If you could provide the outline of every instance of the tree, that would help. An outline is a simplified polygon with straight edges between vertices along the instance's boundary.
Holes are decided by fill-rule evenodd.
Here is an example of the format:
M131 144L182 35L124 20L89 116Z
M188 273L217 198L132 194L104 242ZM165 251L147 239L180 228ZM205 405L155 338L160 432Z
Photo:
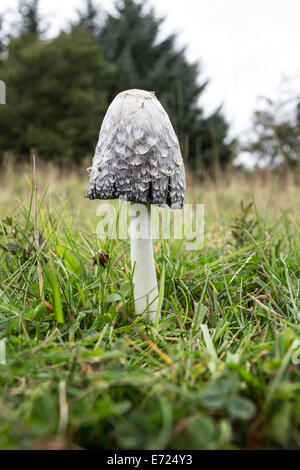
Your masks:
M253 138L244 149L255 154L258 160L268 163L275 167L281 166L282 172L285 179L289 176L289 170L300 162L300 103L294 98L281 98L278 102L267 98L263 98L264 106L262 109L255 111L253 122Z
M3 29L3 17L4 16L0 15L0 58L5 49L5 37Z
M73 26L74 27L81 26L95 38L99 35L101 23L99 16L99 7L96 6L93 0L86 0L85 10L77 10L78 15L78 19Z
M35 148L41 157L45 159L67 160L77 162L89 152L93 152L99 130L99 126L107 107L107 93L114 76L114 68L103 58L100 48L82 28L78 28L69 33L62 33L49 43L43 41L33 34L28 34L11 41L8 50L8 56L0 65L0 75L7 84L7 105L0 108L0 154L7 150L12 151L18 155L28 156L31 148Z
M40 18L38 12L39 0L19 0L19 11L21 19L20 20L20 27L19 25L20 34L28 34L26 33L39 34L40 32Z
M191 165L195 167L201 164L206 167L212 166L213 154L222 165L229 161L231 154L231 147L225 141L227 136L228 126L219 109L208 118L204 119L202 108L198 104L199 100L207 85L206 81L199 83L198 78L200 70L197 63L189 63L186 59L185 49L177 49L175 44L176 36L172 35L160 41L158 37L163 19L156 18L152 9L145 11L143 4L130 0L122 0L116 4L117 14L108 16L99 36L98 40L106 58L117 65L118 71L116 80L110 91L110 100L121 90L132 88L140 88L148 90L154 90L169 114L180 140L185 154L189 156Z

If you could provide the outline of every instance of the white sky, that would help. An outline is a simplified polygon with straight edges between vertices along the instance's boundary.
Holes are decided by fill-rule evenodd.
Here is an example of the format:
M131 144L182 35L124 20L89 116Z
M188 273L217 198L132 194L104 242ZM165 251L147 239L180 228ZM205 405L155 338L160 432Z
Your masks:
M271 97L278 96L280 83L284 77L292 78L294 84L300 85L300 0L149 0L149 4L153 5L158 15L167 16L162 31L163 36L173 32L179 33L179 44L187 46L188 57L192 60L200 60L202 65L202 79L209 78L210 83L201 101L207 114L223 102L225 114L231 125L231 135L242 135L251 126L251 116L258 103L258 96L265 95ZM76 9L84 5L84 0L40 0L40 14L45 15L50 27L50 34L54 34L70 20L76 18ZM15 11L19 0L0 0L0 11ZM97 0L104 10L113 11L114 0Z

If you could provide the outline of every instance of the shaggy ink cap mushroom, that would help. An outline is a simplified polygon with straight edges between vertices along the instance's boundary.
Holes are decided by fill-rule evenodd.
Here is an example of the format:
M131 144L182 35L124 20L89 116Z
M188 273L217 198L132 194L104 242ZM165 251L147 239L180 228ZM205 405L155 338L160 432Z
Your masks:
M167 114L153 92L133 89L118 94L109 107L103 121L90 173L90 181L86 197L93 199L125 199L132 202L144 204L150 203L162 207L166 205L173 209L182 208L184 202L185 188L185 174L183 162L177 137Z

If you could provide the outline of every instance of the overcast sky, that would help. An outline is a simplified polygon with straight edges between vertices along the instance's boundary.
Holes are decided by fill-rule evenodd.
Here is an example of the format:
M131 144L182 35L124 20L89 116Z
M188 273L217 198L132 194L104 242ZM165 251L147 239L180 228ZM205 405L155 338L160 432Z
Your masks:
M280 84L285 77L291 78L293 87L300 84L300 0L148 0L154 7L158 15L164 15L166 20L161 32L162 36L176 31L179 35L178 44L187 46L188 56L191 60L201 61L202 67L202 79L210 78L210 83L201 101L207 113L223 103L225 115L231 124L231 135L241 135L250 127L252 114L258 103L257 96L266 95L272 97L278 96ZM40 0L40 13L46 16L51 27L49 33L54 34L70 20L76 18L76 9L84 5L84 0ZM0 0L0 12L15 10L19 0ZM114 0L96 0L106 10L113 12Z

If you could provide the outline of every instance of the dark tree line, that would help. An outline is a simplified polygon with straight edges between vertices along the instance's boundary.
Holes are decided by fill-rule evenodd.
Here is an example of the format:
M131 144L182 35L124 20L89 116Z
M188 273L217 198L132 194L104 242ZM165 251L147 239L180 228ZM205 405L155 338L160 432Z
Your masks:
M142 3L132 0L120 0L116 5L116 15L107 14L92 0L87 0L85 9L78 12L78 21L52 40L44 40L42 22L39 15L38 0L21 0L19 4L19 22L7 41L2 37L0 20L0 78L7 83L7 105L0 107L0 155L7 150L26 157L33 147L39 154L40 158L80 162L85 155L93 152L100 124L108 104L119 91L131 88L154 90L169 114L181 142L182 149L192 168L220 168L231 160L235 143L228 143L228 126L219 108L210 116L205 118L201 103L201 97L207 85L206 81L200 81L201 71L198 64L188 62L185 49L176 48L176 36L172 35L159 42L158 37L163 20L155 16L154 12Z

